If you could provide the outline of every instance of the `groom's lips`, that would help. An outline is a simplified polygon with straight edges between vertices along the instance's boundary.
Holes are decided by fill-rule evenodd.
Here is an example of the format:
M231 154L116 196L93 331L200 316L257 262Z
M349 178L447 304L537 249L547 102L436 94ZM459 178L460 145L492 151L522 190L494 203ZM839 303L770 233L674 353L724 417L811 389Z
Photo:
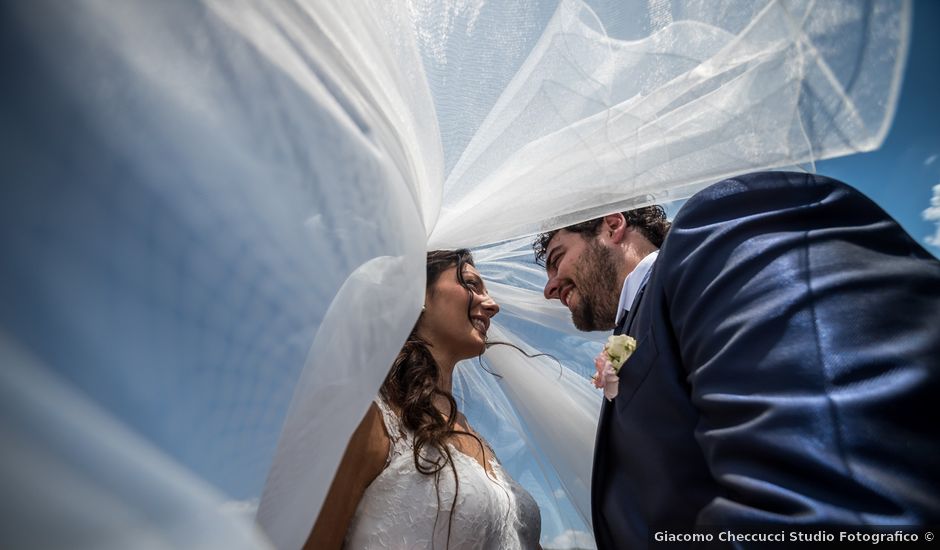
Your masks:
M564 288L560 294L560 301L565 307L569 307L568 298L575 289L574 285L569 285Z

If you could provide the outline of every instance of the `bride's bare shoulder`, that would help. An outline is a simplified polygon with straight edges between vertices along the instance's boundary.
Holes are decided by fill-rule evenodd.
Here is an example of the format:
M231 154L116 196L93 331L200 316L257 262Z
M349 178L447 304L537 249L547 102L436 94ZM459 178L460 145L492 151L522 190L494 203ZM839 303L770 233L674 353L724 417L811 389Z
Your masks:
M340 548L351 520L366 489L384 468L389 453L390 441L386 432L381 411L376 404L372 403L351 437L320 512L304 548Z

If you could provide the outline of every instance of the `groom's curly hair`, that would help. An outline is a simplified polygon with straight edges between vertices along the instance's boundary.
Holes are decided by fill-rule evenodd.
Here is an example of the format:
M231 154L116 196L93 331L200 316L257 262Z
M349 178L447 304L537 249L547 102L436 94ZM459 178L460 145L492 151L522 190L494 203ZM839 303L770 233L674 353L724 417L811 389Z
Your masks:
M657 248L661 247L671 225L667 219L664 208L658 204L622 212L628 226L637 230ZM539 234L533 243L535 254L536 263L544 267L550 241L561 230L580 234L586 239L597 235L604 217L597 218L558 229Z

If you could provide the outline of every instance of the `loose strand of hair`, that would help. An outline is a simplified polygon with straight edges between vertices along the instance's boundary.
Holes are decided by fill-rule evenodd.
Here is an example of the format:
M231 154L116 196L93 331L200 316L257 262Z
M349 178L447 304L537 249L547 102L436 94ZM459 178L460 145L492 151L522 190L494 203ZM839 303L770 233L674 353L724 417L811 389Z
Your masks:
M502 345L510 347L516 350L529 359L534 359L540 357L547 357L555 361L559 369L559 381L563 375L563 366L559 359L552 355L547 353L529 353L517 345L509 342L499 341L486 341L486 348L488 349L493 346ZM492 371L483 363L482 353L481 355L477 357L479 364L484 371L502 380L502 375Z

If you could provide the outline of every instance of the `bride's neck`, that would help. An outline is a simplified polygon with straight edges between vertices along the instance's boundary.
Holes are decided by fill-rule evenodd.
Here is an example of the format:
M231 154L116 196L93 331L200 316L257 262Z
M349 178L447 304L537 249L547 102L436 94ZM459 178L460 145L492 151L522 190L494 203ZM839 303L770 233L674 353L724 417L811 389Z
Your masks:
M454 369L457 361L453 358L432 349L431 353L437 363L439 375L438 384L439 389L449 394L452 392L452 378Z
M458 359L438 348L431 347L430 351L438 367L438 389L450 396L452 393L452 385L453 372ZM450 405L447 399L442 396L438 395L434 397L434 406L445 415L450 414Z

